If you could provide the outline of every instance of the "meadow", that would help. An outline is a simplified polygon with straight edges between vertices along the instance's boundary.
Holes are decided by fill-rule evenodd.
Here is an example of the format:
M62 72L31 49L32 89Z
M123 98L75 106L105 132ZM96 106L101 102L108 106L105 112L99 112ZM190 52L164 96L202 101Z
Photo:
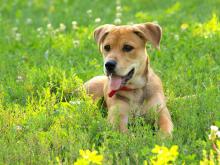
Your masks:
M0 164L109 164L199 164L220 163L220 143L216 140L218 133L210 138L210 125L220 126L220 0L187 0L183 1L167 0L118 0L114 1L104 0L59 0L55 1L49 0L0 0L0 148ZM106 111L101 100L95 103L87 96L82 88L82 83L94 76L103 74L103 66L102 57L93 38L93 30L103 24L127 24L149 22L159 23L163 29L163 33L160 52L156 50L150 45L146 46L152 67L161 78L163 83L168 107L171 113L174 124L173 138L161 139L157 129L146 121L142 116L129 121L129 131L125 134L120 133L109 125L106 118ZM212 149L215 143L219 144L217 149ZM165 162L165 158L171 158Z

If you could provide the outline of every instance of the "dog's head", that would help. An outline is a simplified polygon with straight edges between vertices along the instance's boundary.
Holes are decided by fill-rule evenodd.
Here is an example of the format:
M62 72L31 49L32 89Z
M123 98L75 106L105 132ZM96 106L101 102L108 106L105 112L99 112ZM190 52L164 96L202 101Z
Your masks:
M143 73L146 68L147 58L145 47L146 42L150 42L153 46L159 49L161 37L162 32L160 26L152 23L146 23L144 24L139 24L128 26L129 25L119 26L111 25L109 24L98 27L94 32L94 37L103 55L104 59L104 69L106 74L111 80L111 87L115 90L126 84L131 83L137 80L138 76Z

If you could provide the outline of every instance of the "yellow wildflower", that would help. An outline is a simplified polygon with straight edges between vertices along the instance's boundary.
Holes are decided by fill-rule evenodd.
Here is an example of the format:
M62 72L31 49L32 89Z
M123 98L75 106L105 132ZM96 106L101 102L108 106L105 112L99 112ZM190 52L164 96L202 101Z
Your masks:
M181 26L181 30L183 30L183 31L187 29L189 26L187 23L183 23Z
M148 163L145 159L144 164L144 165L148 165Z
M97 152L98 151L83 150L81 150L79 151L81 158L78 158L76 162L75 161L74 165L86 165L91 163L101 165L103 160L103 156L102 155L98 155Z
M207 22L201 24L201 23L196 26L193 31L193 34L196 35L202 36L206 38L212 37L213 35L220 34L220 25L219 20L216 14L214 12L212 15L212 18ZM215 130L215 127L214 128Z
M153 157L150 161L151 161L151 164L156 165L166 165L170 164L170 163L175 161L179 153L178 152L178 146L176 145L172 146L169 150L168 148L164 146L160 146L156 145L154 149L153 148L152 153L158 154L157 155Z
M200 161L200 165L215 165L214 156L213 152L211 149L209 156L207 156L207 153L204 149L203 151L203 160Z
M76 165L89 165L89 161L85 159L81 158L77 159L77 161L73 164Z

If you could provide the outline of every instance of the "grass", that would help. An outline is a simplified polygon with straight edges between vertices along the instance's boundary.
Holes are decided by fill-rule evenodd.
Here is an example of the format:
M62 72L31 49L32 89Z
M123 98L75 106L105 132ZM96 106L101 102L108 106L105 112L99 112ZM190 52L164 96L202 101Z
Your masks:
M9 1L1 0L0 11L0 133L0 164L73 164L79 156L79 149L97 150L104 158L104 164L141 164L152 155L151 150L156 144L170 147L174 145L179 145L179 156L175 164L198 164L202 157L202 149L210 150L211 146L208 140L208 135L211 124L220 126L220 51L219 47L220 39L220 12L218 8L220 1L204 1L196 0L181 1L167 0L161 1L151 0L121 0L122 13L121 24L136 23L151 21L156 21L163 27L163 37L160 51L156 51L148 44L147 48L152 67L162 79L174 125L173 139L161 140L151 125L147 123L141 118L136 119L130 123L128 134L122 134L113 129L106 121L106 111L99 103L95 104L85 94L83 90L76 92L81 86L83 82L96 75L103 74L102 58L93 39L92 32L96 27L105 23L114 23L116 12L116 2L107 0L75 0L51 1L35 0L29 1L23 0ZM72 28L72 20L77 22L77 29ZM60 27L60 22L65 25L66 29Z

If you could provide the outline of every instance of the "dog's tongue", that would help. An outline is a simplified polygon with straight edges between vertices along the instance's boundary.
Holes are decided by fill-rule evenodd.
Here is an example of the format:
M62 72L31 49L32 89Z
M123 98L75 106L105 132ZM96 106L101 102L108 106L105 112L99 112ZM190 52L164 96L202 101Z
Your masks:
M110 86L111 90L118 90L120 87L122 83L122 78L119 76L111 76L110 79Z

